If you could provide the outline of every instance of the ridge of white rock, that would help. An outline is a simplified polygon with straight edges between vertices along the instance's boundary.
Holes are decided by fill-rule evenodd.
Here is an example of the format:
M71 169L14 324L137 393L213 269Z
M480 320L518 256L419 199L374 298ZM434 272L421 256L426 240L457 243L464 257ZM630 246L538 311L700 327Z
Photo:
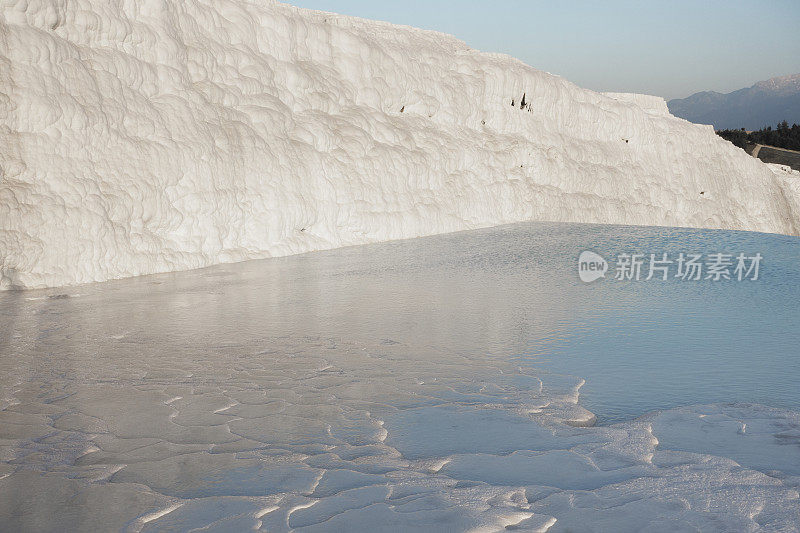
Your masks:
M504 55L480 53L444 34L291 7L280 3L237 0L135 1L129 0L0 0L0 286L29 288L68 285L372 242L420 236L528 220L706 227L800 234L797 188L706 128L670 116L661 100L643 96L604 95L584 89Z

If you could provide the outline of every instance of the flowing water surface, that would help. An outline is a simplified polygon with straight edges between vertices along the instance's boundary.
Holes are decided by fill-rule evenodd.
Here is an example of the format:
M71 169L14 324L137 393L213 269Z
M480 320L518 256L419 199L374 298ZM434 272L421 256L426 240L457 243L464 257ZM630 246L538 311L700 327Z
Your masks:
M386 243L54 290L0 293L0 519L14 529L156 529L263 530L407 529L454 531L515 525L522 530L567 529L591 522L632 528L648 526L729 528L798 525L791 509L800 485L800 238L739 232L542 223L530 223L399 242ZM758 281L614 280L614 259L621 254L717 253L763 255ZM606 278L587 285L579 280L577 259L582 250L592 250L611 262ZM670 482L688 503L683 509L668 497Z

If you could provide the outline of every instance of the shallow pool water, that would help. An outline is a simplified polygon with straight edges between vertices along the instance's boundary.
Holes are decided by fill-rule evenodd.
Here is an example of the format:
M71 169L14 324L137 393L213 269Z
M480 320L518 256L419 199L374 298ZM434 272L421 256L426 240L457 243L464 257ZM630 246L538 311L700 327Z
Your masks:
M735 530L797 526L800 479L800 333L800 239L775 235L682 229L531 223L55 290L0 293L0 519L15 529L82 529L337 530L463 530L515 526L523 530L567 530L590 523L621 530L711 528ZM614 259L621 253L682 253L762 254L758 281L613 280ZM587 248L612 261L607 278L588 285L578 278L578 255Z
M646 253L641 281L616 281L612 270L595 285L575 284L565 289L578 301L574 314L546 337L530 337L522 359L555 371L583 376L588 381L581 391L582 404L597 414L601 424L629 419L650 411L684 405L720 402L751 402L800 410L800 305L800 238L739 232L653 228L576 227L575 240L553 261L553 275L568 277L574 269L572 258L581 246L589 246L611 259L623 254ZM763 257L757 281L751 277L738 281L730 267L732 280L685 280L675 277L678 265L671 265L667 282L660 279L661 273L646 281L650 253L676 261L681 253L711 254L720 252L751 257L759 252Z

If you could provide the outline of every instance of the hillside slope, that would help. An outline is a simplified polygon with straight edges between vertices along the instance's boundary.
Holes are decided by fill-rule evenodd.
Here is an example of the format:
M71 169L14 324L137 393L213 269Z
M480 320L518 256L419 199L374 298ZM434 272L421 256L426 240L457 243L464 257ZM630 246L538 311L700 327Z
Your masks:
M698 124L711 124L717 129L740 129L755 130L768 126L773 126L786 119L790 123L800 123L800 74L769 79L758 83L751 87L724 94L712 91L700 92L683 99L670 100L669 105L670 111L677 116Z
M526 220L542 220L726 228L797 234L800 226L793 189L764 165L704 128L670 116L662 100L632 95L605 95L586 90L506 56L475 52L452 36L301 9L275 3L232 0L141 1L123 0L3 0L0 4L0 169L0 287L60 286L385 240L405 238Z

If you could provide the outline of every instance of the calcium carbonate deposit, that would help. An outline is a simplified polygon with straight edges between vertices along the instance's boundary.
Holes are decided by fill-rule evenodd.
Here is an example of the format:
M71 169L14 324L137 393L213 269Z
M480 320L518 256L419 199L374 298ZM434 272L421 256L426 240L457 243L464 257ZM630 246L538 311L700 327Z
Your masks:
M777 173L716 136L711 129L671 117L663 100L645 96L596 93L502 55L480 53L447 35L291 7L268 1L1 0L0 9L0 287L60 286L378 241L420 236L526 220L547 220L742 229L790 234L800 234L798 188L788 173Z

